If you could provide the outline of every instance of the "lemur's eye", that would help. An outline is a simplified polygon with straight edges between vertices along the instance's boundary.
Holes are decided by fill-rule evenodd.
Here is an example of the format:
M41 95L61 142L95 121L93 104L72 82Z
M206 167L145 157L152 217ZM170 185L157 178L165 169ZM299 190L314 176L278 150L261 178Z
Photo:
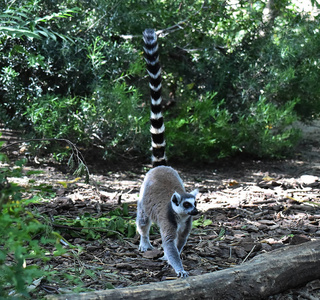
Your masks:
M188 208L187 209L192 207L193 205L192 204L188 202L184 202L183 204L184 208Z

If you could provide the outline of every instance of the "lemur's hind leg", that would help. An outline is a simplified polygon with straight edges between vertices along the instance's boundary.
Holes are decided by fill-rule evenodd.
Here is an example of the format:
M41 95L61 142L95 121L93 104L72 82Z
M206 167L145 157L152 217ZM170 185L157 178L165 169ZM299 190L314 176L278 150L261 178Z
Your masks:
M140 239L139 250L145 252L145 251L153 249L153 247L150 243L149 237L149 233L151 224L151 220L150 219L146 214L138 201L137 218L136 223L137 227L137 231L138 231L140 235Z

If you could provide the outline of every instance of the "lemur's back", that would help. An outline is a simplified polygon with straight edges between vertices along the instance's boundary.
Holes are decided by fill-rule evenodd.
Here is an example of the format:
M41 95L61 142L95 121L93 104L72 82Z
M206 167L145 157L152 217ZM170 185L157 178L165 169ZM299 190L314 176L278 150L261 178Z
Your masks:
M158 223L161 222L161 219L166 217L169 203L174 192L177 192L182 194L186 192L185 191L182 180L178 174L173 168L165 166L159 166L152 169L146 174L146 177L140 191L140 201L143 201L144 209L153 221Z

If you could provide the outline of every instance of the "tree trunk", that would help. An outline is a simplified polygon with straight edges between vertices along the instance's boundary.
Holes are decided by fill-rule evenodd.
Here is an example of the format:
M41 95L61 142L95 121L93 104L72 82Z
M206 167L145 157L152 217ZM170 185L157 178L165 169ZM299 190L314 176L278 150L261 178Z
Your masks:
M305 284L310 281L320 278L320 240L297 245L284 247L278 250L263 254L242 265L233 268L188 278L162 282L120 289L109 290L86 293L54 296L52 295L45 297L48 299L66 299L70 300L81 299L115 299L119 300L130 299L148 300L152 299L175 300L208 299L262 299L289 289Z

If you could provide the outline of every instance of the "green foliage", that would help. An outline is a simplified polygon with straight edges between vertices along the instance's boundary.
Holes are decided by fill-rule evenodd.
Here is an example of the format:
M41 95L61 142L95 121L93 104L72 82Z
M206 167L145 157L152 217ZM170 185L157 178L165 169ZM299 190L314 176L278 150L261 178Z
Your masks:
M68 139L72 136L72 141L83 146L92 147L92 144L104 144L106 148L106 154L110 150L115 152L120 150L125 151L130 147L130 150L140 151L148 147L143 138L147 131L146 120L141 114L141 109L137 109L139 96L138 92L133 87L129 87L124 83L116 83L109 89L103 86L93 93L91 99L81 97L67 98L61 98L47 94L30 102L29 106L26 109L25 117L29 122L33 124L33 137L45 139ZM70 148L60 147L57 152L50 141L45 141L34 146L43 149L50 148L55 157L58 161L70 155ZM144 134L140 136L142 129L144 128Z
M297 144L300 134L299 130L293 128L292 125L297 119L296 113L293 111L297 101L288 102L279 107L274 104L267 101L264 97L260 97L257 103L251 105L247 115L240 116L237 124L238 128L236 140L237 140L240 150L260 157L274 157L278 158L285 155L288 155L290 150Z
M49 262L52 256L59 256L66 253L77 259L82 250L80 247L69 244L60 233L53 231L46 217L31 210L30 205L46 197L54 198L54 193L51 187L46 184L39 184L30 179L27 186L20 186L13 182L17 178L39 173L36 171L29 171L25 172L24 167L27 162L25 158L18 160L12 166L6 155L0 153L0 275L0 298L12 297L21 298L29 298L34 292L39 283L44 280L64 283L66 278L69 284L76 284L74 292L88 290L84 286L82 276L97 276L89 270L84 273L76 266L68 268L68 271L58 275ZM69 233L79 235L87 239L97 239L110 236L123 237L133 237L136 233L135 221L129 214L128 204L123 204L122 206L112 211L107 215L96 218L86 214L75 220L70 220L60 217L56 217L56 223L69 228ZM106 288L113 288L110 283L106 283ZM64 181L60 183L67 186L68 182Z
M169 148L171 156L187 158L191 160L211 161L223 157L230 156L236 153L243 152L251 154L258 157L280 157L287 154L297 143L299 136L299 131L295 129L291 126L297 119L294 109L297 101L292 101L278 107L274 104L267 101L264 97L260 97L258 101L251 104L247 111L236 114L231 112L225 102L216 100L216 93L212 94L208 93L204 97L198 100L188 97L189 101L184 102L185 106L180 107L177 118L168 122L166 127L167 140L170 141ZM182 144L186 144L186 147L175 147Z
M34 129L38 135L37 137L42 138L46 137L49 138L55 137L56 138L64 138L68 136L78 137L78 139L81 139L84 132L83 122L79 122L79 119L83 118L83 113L78 111L79 103L79 99L73 98L60 98L56 96L48 95L44 95L43 97L37 98L37 101L32 101L26 109L26 115L28 120L33 123Z
M87 101L83 102L87 127L86 132L90 134L89 136L99 140L106 146L106 150L121 151L125 151L128 147L137 151L141 151L146 144L143 140L144 136L140 134L143 127L145 132L149 129L145 127L146 120L143 116L142 111L139 107L139 101L140 95L137 89L132 86L128 87L126 83L115 82L111 87L106 83L95 90L90 101L90 108Z
M4 32L8 37L15 38L20 38L25 37L33 39L34 38L39 39L42 37L50 38L56 41L58 37L64 39L65 37L56 32L41 25L51 21L54 21L58 18L67 18L77 11L74 9L66 9L57 13L52 13L51 15L41 16L42 17L32 15L34 12L38 13L37 9L38 7L38 1L31 1L25 5L13 7L8 7L0 16L0 31Z
M148 90L143 63L141 33L147 26L163 31L159 38L161 63L163 68L164 100L176 103L176 108L167 113L168 128L167 137L172 155L183 158L185 153L199 160L232 155L241 152L263 156L281 156L293 147L297 136L295 132L288 130L295 118L289 118L290 111L298 119L304 120L318 117L320 113L319 58L320 44L319 15L303 14L289 0L275 0L270 16L265 13L266 1L249 2L242 0L232 4L221 0L197 1L123 1L116 4L108 0L86 1L61 1L58 7L48 0L38 1L6 0L1 2L0 28L0 80L2 85L0 111L0 119L8 126L22 128L34 136L50 138L63 137L86 147L103 147L108 158L112 153L145 155L149 150L148 115ZM286 121L280 120L282 113Z
M56 224L62 225L66 226L65 230L67 230L71 235L76 236L81 236L86 239L95 240L99 239L106 236L117 236L134 237L136 232L135 221L129 216L128 211L128 204L123 204L122 207L112 211L106 216L94 217L87 213L86 213L75 220L73 219L69 219L64 216L56 216L55 219Z
M184 106L179 108L179 110L177 118L166 123L166 130L167 140L173 144L168 144L173 153L172 156L177 157L193 158L203 160L210 158L215 152L215 156L225 156L224 150L231 149L231 145L226 144L232 142L230 138L232 135L232 125L230 122L231 116L227 110L228 109L223 108L223 101L215 101L214 96L215 98L216 93L212 94L207 93L203 98L197 100L189 98L191 101L184 102ZM175 145L180 145L186 143L186 147L175 147Z
M46 274L46 271L40 269L37 265L40 261L46 261L50 259L46 254L45 245L50 244L54 245L61 250L61 246L50 236L51 229L46 225L39 222L40 216L30 211L25 206L36 201L37 197L26 200L23 196L26 190L14 183L10 182L9 178L22 176L22 166L27 162L24 160L17 161L12 169L8 164L9 161L5 155L1 154L0 169L0 267L0 298L4 298L10 295L28 297L28 291L27 287L35 280Z
M208 219L204 219L204 218L202 215L201 217L195 220L193 220L192 226L194 227L192 228L205 227L206 227L212 224L213 223L212 220Z

